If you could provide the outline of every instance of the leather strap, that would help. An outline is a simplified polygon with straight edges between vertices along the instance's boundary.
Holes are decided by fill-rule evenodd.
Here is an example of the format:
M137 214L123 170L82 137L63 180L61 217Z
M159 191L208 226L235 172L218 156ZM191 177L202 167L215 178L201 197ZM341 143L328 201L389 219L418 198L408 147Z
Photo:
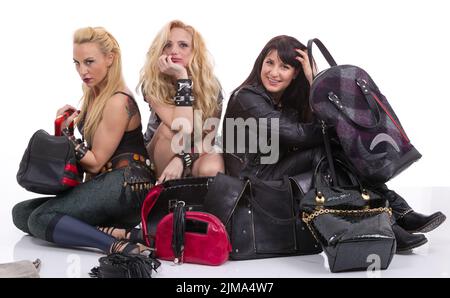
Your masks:
M337 178L334 165L332 153L329 139L328 132L327 133L328 128L324 121L323 120L321 121L322 127L322 131L324 143L325 145L326 155L330 169L332 181L332 186L337 186ZM319 162L318 167L320 164Z
M309 39L307 46L308 56L311 67L313 67L313 61L314 61L312 52L312 48L313 44L316 44L319 49L326 60L331 67L336 66L338 65L327 49L324 45L319 39L315 38L310 40ZM315 76L314 71L312 71L313 75L313 80Z
M179 201L176 206L173 213L173 228L172 243L172 247L174 254L174 263L179 264L183 263L184 242L185 234L185 228L186 224L185 219L186 215L185 206L185 202Z

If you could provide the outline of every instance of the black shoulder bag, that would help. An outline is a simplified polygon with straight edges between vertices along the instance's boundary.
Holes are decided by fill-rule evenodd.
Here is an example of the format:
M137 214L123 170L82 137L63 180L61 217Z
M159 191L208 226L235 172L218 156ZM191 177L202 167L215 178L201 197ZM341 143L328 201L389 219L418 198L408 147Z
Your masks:
M29 191L42 194L58 194L81 183L83 175L82 169L77 163L75 156L75 151L73 145L66 136L53 136L43 130L38 130L32 136L22 158L17 175L17 180L20 185Z

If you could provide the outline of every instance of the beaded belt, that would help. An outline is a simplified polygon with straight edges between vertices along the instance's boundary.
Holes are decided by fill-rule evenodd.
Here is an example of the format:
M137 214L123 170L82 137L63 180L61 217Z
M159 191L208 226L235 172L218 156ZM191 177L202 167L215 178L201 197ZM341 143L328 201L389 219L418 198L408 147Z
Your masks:
M144 165L148 167L153 170L153 165L148 158L146 158L143 156L139 154L133 153L123 153L114 157L109 161L105 164L105 166L101 169L101 173L113 171L111 170L116 169L122 168L136 164Z

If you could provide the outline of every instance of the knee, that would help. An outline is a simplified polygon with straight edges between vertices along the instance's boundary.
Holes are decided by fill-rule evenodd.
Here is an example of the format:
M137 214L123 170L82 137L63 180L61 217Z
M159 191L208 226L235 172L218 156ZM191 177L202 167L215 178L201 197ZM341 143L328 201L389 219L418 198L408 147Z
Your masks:
M47 217L43 212L39 210L35 210L29 216L27 224L29 229L29 233L38 238L45 240L47 240L46 231L47 231L48 221L43 220Z
M223 162L211 162L209 163L203 163L199 166L198 175L199 176L216 176L220 171L220 173L224 173L224 166Z
M12 210L12 216L13 224L19 229L26 233L30 233L28 226L29 212L26 210L24 201L15 205Z

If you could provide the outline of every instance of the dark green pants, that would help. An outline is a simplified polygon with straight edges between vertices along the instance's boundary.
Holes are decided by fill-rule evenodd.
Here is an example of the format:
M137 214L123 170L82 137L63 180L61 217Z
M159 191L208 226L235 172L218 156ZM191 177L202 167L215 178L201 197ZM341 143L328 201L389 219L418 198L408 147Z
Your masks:
M131 228L137 225L140 221L140 208L148 190L132 191L130 186L124 187L124 169L117 169L117 170L99 175L87 182L77 186L72 189L54 197L44 197L25 201L15 205L12 211L13 221L17 228L36 237L46 240L50 240L48 233L53 219L62 215L68 215L81 221L93 226L112 226L120 228Z

